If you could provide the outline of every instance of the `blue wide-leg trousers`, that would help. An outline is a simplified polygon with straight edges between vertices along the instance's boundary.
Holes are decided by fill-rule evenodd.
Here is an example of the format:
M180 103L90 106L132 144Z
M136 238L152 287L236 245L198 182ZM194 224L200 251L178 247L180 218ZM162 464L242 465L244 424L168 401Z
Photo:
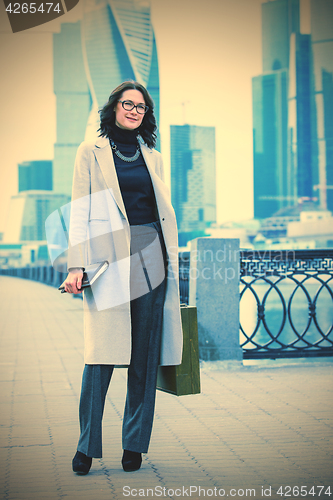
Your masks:
M156 287L152 288L146 271L145 273L150 292L131 300L131 310L132 340L131 362L128 369L127 386L127 394L123 419L122 438L122 445L124 449L136 452L147 453L152 429L155 403L157 371L159 362L161 337L166 283L166 278ZM113 365L85 365L83 374L79 409L80 435L77 450L88 456L98 458L102 457L102 421L105 401L114 367ZM159 221L144 225L154 228L158 233L163 255L164 274L166 275L166 251Z

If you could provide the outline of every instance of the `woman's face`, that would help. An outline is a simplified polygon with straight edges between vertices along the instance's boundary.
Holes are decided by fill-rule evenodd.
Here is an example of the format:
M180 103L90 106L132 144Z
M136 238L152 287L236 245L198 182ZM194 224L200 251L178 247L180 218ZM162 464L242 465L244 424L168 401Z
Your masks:
M140 126L144 118L144 114L139 114L136 108L134 108L130 111L126 111L123 107L121 102L118 102L115 108L115 122L118 127L123 129L130 130L134 130ZM145 105L145 101L143 96L141 92L135 89L128 89L122 93L120 100L123 101L130 101L136 105L141 104Z

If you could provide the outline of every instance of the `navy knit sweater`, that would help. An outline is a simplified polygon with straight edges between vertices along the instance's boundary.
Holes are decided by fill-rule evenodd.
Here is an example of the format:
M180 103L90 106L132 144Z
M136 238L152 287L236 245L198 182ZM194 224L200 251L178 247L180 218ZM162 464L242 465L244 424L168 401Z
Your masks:
M119 184L128 218L130 225L137 225L149 223L157 220L158 218L155 197L151 179L141 152L138 158L133 162L128 162L124 161L117 156L113 149L112 151ZM138 147L137 135L138 130L126 130L115 126L112 132L112 139L120 153L127 157L133 157Z

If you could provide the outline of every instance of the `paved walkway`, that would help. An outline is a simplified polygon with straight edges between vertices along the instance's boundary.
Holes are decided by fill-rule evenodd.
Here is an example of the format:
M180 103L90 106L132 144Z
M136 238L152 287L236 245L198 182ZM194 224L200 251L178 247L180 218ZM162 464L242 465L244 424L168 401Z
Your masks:
M200 395L176 397L158 391L155 423L149 453L144 456L142 469L133 473L124 473L121 467L121 423L126 387L126 369L117 369L113 377L105 410L104 427L104 459L93 459L93 466L88 476L76 476L70 468L78 437L78 404L83 361L82 302L43 284L7 277L0 277L1 310L0 363L0 438L0 498L5 500L42 499L86 499L107 500L129 498L219 498L223 495L236 498L289 498L330 499L328 485L333 493L332 468L332 419L333 365L330 361L269 363L264 366L232 366L227 369L219 363L202 364L202 391ZM299 496L296 489L290 491L289 486L299 487Z

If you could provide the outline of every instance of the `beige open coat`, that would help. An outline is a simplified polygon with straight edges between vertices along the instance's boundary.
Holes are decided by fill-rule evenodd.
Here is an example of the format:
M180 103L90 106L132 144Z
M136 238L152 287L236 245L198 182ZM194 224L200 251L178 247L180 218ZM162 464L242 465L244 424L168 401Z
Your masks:
M68 267L85 267L90 264L108 260L110 264L108 269L95 283L92 287L84 292L84 316L85 364L129 364L131 353L130 279L130 228L119 185L109 141L105 138L98 138L95 143L83 142L78 149L74 171L69 238ZM181 363L182 351L182 331L180 311L178 264L178 235L175 214L171 204L169 191L164 182L163 166L161 154L141 143L141 151L151 177L167 252L168 268L160 358L160 365L175 365Z

